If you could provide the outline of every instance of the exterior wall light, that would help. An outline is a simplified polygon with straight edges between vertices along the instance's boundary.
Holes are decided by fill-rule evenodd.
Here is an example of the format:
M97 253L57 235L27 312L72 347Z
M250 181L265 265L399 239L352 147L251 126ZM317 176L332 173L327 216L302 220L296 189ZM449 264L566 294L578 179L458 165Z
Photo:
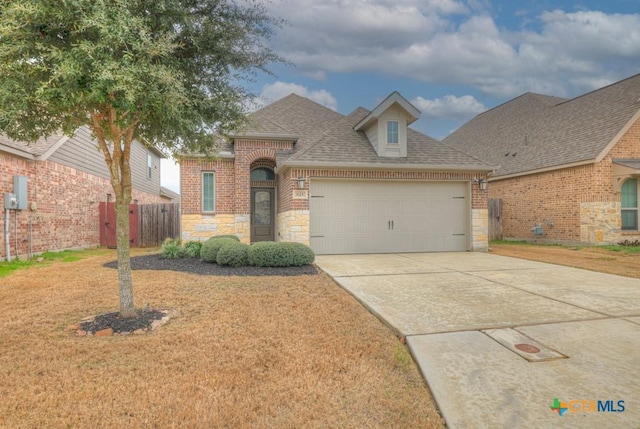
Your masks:
M474 178L473 181L477 183L478 183L479 189L482 191L486 191L488 187L488 183L486 179L482 178L478 179L479 178Z
M479 179L479 186L480 190L485 191L486 191L488 187L488 183L486 179Z
M303 177L298 177L297 182L298 188L300 189L304 189L305 185L305 178Z

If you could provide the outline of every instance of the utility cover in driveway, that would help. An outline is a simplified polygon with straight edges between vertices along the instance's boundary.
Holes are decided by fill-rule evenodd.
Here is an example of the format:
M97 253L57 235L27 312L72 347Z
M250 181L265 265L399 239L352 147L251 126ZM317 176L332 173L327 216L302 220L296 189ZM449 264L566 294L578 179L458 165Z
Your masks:
M462 182L331 180L312 179L310 185L310 241L312 249L318 254L383 253L401 252L466 251L469 247L469 214L468 183Z

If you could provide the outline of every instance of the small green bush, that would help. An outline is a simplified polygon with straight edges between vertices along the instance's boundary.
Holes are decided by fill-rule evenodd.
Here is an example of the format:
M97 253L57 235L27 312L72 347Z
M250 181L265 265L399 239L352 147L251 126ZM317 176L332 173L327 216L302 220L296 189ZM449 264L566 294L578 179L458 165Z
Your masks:
M277 263L285 263L284 259L278 249L278 243L269 241L264 241L262 242L258 242L251 245L248 254L249 260L249 264L253 266L264 267L285 266Z
M196 258L200 257L200 255L202 244L200 241L190 241L185 244L184 245L184 256L190 258Z
M218 253L220 251L221 247L228 243L235 243L239 242L230 238L226 238L222 237L222 238L209 239L203 243L201 249L200 253L200 257L203 261L210 262L216 262Z
M295 242L281 242L277 245L284 247L287 252L288 256L291 257L289 266L298 266L307 265L313 263L315 256L313 250L309 247L301 243Z
M307 246L301 243L287 242L259 242L250 246L248 254L250 265L262 267L278 267L299 266L312 263L315 257L313 251Z
M229 241L223 245L218 252L216 261L220 265L226 265L234 267L248 266L248 255L249 245L231 240L227 240Z
M160 253L160 257L164 259L176 259L184 257L184 250L181 244L180 239L167 238L161 247Z
M225 238L226 239L230 239L240 242L240 240L237 236L233 235L217 235L219 236L214 236L208 239L207 241Z

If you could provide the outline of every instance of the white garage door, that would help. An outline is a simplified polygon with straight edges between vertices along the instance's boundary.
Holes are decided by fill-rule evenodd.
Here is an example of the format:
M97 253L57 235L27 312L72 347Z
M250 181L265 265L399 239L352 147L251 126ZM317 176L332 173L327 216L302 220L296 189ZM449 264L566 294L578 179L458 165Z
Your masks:
M317 254L416 252L447 251L466 251L469 247L468 231L470 206L468 196L468 182L425 182L383 181L330 180L312 179L310 183L310 245Z

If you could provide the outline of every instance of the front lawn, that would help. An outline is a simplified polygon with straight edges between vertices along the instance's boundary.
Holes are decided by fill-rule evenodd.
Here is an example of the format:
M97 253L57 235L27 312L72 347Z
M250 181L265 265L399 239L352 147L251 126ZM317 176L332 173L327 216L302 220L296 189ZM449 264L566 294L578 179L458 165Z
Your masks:
M584 246L586 247L537 244L521 242L496 241L490 243L490 252L500 255L532 260L573 267L636 278L640 278L640 247L636 246Z
M115 251L84 252L81 260L66 262L61 260L17 270L0 280L0 426L13 428L54 427L204 427L296 428L301 427L443 427L443 422L418 371L404 346L382 323L324 275L246 277L199 275L170 271L133 271L136 305L180 310L184 314L148 334L110 337L78 337L66 327L87 316L117 310L117 271L102 265L115 259Z

